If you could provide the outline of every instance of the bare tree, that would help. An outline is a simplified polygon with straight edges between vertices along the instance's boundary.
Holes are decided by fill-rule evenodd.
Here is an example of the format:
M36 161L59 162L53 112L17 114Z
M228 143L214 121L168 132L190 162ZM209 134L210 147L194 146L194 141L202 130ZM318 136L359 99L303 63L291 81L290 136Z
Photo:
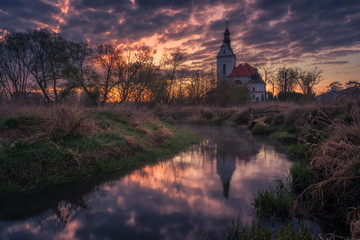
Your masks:
M27 33L18 33L24 35L18 39L18 44L22 47L26 47L28 54L28 58L22 58L23 63L27 68L32 76L32 77L36 82L38 87L41 91L47 103L51 102L51 98L50 98L48 86L50 78L46 70L47 68L46 64L48 60L48 56L45 50L46 41L48 36L46 31L31 30Z
M174 49L171 49L170 52L165 54L163 60L162 66L164 73L165 79L168 81L167 88L166 102L169 103L173 101L175 97L175 82L177 78L177 74L178 72L181 68L186 59L184 52L183 53L181 49L177 48Z
M118 83L118 78L117 80L116 75L117 66L121 65L123 61L121 51L119 50L113 45L99 44L96 50L93 58L93 62L99 66L101 70L100 77L99 88L101 95L101 103L103 104L109 100L109 95L114 88Z
M27 50L25 46L17 43L17 33L15 37L13 33L5 36L4 40L0 44L0 84L7 98L11 99L16 101L21 100L26 97L26 93L28 85L28 77L29 73L27 68L22 60L27 58Z
M41 30L44 31L45 39L44 45L42 46L44 49L46 54L45 71L46 75L48 75L49 81L51 83L54 96L53 98L55 102L60 102L66 96L65 91L59 91L59 87L64 88L65 82L65 77L64 73L65 63L68 56L66 52L67 42L58 34L54 32L50 32L46 30Z
M330 90L334 90L337 91L343 89L343 85L342 83L338 81L335 81L331 83L326 87Z
M93 51L87 43L82 43L68 42L67 46L67 50L68 58L66 59L64 72L67 80L67 89L78 88L82 89L92 105L98 105L98 81L99 77L91 64L91 60L93 55Z
M297 80L297 82L302 91L304 95L309 95L313 93L313 87L317 84L322 80L322 70L320 70L316 67L315 69L308 71L300 70L299 73Z
M157 70L153 62L155 51L147 46L140 46L132 48L128 48L123 54L123 61L118 62L117 68L118 86L118 90L119 98L120 102L129 101L134 101L136 102L140 100L143 93L148 86L150 82L153 75Z
M296 68L287 68L286 66L282 66L284 67L279 68L277 72L276 81L278 88L280 92L288 93L293 91L298 77L298 69Z
M262 78L264 81L267 87L269 84L271 87L272 94L274 95L275 91L276 80L275 77L275 70L273 66L266 65L266 66L261 67L260 70L262 73Z
M188 92L190 101L194 104L199 103L203 101L207 95L208 92L216 87L217 82L216 81L216 74L213 68L212 70L211 70L207 72L202 72L198 71L193 74L191 78L190 82L187 87Z
M360 87L360 82L356 80L349 80L346 84L346 86L351 87Z

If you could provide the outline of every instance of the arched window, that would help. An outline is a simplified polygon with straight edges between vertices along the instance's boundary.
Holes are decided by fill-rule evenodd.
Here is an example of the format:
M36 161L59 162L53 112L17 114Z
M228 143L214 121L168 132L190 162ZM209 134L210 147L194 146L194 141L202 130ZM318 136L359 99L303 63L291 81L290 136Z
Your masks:
M226 66L227 65L223 64L223 75L226 75Z
M255 87L253 87L253 92L255 92Z

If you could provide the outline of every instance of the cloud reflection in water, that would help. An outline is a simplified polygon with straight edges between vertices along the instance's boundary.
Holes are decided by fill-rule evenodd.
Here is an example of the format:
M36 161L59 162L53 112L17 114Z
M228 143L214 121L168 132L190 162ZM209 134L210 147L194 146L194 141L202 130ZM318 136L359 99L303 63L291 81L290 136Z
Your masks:
M290 164L286 156L276 151L273 145L256 139L246 131L233 128L221 127L197 127L186 127L201 135L203 139L201 143L192 147L188 150L169 160L152 166L147 166L128 175L118 180L107 182L99 186L97 190L83 197L84 202L78 203L62 203L43 214L26 220L13 222L0 222L0 235L1 239L142 239L198 239L202 236L209 235L215 239L224 237L225 224L239 216L242 224L250 223L254 215L254 211L251 206L251 201L256 191L271 184L276 177L285 177ZM61 220L61 227L54 227ZM39 219L44 220L39 228Z

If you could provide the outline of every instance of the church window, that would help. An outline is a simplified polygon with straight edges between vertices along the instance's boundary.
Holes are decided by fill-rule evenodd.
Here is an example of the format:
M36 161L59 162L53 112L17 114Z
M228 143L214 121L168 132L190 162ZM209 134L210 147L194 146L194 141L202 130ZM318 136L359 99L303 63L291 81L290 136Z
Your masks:
M225 50L223 50L224 55L225 54Z
M255 92L255 87L253 87L253 92Z
M226 66L227 65L223 64L223 75L227 74L226 73Z

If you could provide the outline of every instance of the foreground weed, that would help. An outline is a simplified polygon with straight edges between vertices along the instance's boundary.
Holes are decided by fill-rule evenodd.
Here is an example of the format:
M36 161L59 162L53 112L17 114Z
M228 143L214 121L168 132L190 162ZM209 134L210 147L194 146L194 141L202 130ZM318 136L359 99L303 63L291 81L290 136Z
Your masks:
M284 223L280 224L280 228L276 229L273 227L268 226L262 223L261 218L259 217L253 221L251 225L240 226L240 220L238 216L237 222L232 221L230 226L227 226L227 240L270 240L274 239L279 240L311 240L315 238L312 235L312 230L307 222L303 221L298 224L294 225L292 222L288 221Z
M270 217L272 216L280 218L288 218L292 202L294 199L294 197L289 190L281 180L277 180L275 188L271 188L260 190L257 194L254 199L253 204L256 210L258 216Z

